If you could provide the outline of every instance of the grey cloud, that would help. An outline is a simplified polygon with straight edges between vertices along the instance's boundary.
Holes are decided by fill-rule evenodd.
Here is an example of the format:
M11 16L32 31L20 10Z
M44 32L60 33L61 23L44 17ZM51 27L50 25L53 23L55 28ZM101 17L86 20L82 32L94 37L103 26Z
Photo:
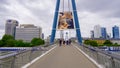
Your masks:
M9 4L8 0L0 0L0 5L4 5L4 4L8 5Z
M7 11L5 7L6 6L0 5L0 13L6 11Z
M78 11L86 11L99 14L102 14L102 16L105 16L110 17L108 16L115 17L120 17L119 13L120 11L119 7L120 5L120 0L79 0L77 4ZM105 13L106 11L106 15Z
M45 24L47 22L50 21L53 18L54 8L55 8L55 2L56 2L56 0L51 0L51 2L49 3L50 6L48 6L48 4L46 5L45 3L43 7L46 9L42 9L40 7L31 7L31 3L37 3L38 2L39 4L42 4L42 2L40 0L33 1L33 0L27 0L27 1L24 1L24 0L19 0L20 3L21 3L21 5L24 5L24 7L25 7L30 10L33 15L35 15L36 17L39 18L40 20L43 20ZM47 2L47 1L49 2L48 0L43 0ZM51 12L53 12L52 14ZM30 3L28 4L28 3ZM43 2L44 3L44 2ZM52 6L52 7L51 7ZM47 20L46 20L47 19Z
M1 25L0 26L0 30L6 29L5 28L5 26Z
M36 21L36 17L38 22L40 21L38 20L43 21L39 23L41 24L37 24L39 25L37 26L42 25L43 29L43 30L47 32L46 34L50 33L50 31L48 27L51 27L52 29L52 26L54 14L56 2L58 0L0 0L0 19L1 17L0 22L0 29L4 29L4 24L6 23L2 23L8 18L15 17L19 22L19 16L21 20L22 19L23 22L26 18L27 20L25 21L26 23L28 19L28 24L29 22L29 18L27 17L31 16L34 16ZM80 12L79 16L80 15L83 13L80 13L85 11L89 13L90 13L100 16L107 17L103 19L105 20L104 21L100 21L99 23L103 22L107 22L106 18L113 17L113 18L116 17L120 17L120 10L119 8L120 4L120 0L76 0L77 2L77 6L78 12ZM22 18L21 18L20 14L17 14L15 10L14 11L10 11L6 6L10 6L11 8L10 4L14 2L11 1L16 1L18 4L15 5L16 6L19 4L19 6L21 6L27 10L29 13L30 11L30 15L26 16ZM94 25L95 25L97 21L98 23L99 18L96 22L93 18L91 22L91 19L87 19L92 17L88 16L90 14L83 14L83 18L81 15L82 22L81 20L82 29L85 29L86 32L83 31L83 34L89 33L89 31L90 27L83 27L86 25L83 25L87 22L88 23L92 23L88 25L93 26L94 23ZM37 4L39 5L43 4L43 7L36 6L34 7L34 4ZM24 12L24 10L21 10L21 12ZM12 7L14 10L13 6L15 6L13 5ZM102 19L104 18L100 19L100 20L104 20ZM65 10L67 7L66 5ZM33 4L31 3L35 3ZM87 34L86 36L88 36ZM92 27L91 28L92 30Z

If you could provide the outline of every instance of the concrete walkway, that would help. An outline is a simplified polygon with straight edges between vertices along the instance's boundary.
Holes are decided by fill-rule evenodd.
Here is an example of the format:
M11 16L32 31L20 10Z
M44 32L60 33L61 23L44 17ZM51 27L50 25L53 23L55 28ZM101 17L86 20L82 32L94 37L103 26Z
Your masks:
M62 47L57 46L56 48L49 53L44 56L36 62L29 66L29 68L96 68L98 67L94 64L87 58L76 48L73 46L60 46Z

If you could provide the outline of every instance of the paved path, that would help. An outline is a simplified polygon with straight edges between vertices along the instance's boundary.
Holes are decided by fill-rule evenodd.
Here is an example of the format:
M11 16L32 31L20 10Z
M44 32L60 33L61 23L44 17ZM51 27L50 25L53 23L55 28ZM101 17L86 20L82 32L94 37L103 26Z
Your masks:
M62 47L57 46L56 48L49 53L44 56L36 62L32 64L29 68L96 68L98 67L94 64L87 58L78 50L73 46L60 46Z

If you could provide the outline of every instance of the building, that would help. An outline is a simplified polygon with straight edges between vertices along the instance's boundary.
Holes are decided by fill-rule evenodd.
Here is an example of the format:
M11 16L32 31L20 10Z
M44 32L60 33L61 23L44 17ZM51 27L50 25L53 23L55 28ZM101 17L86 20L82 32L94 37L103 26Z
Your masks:
M44 39L44 33L42 33L42 39Z
M107 39L110 39L111 37L111 33L107 33Z
M9 35L13 35L11 36L15 37L16 27L16 25L17 27L19 23L18 22L18 21L10 19L6 21L5 28L5 34Z
M26 42L30 42L33 38L42 38L42 28L35 26L31 24L22 24L24 25L20 25L20 26L16 28L16 32L15 39L18 40L22 40Z
M100 38L101 36L101 29L100 25L95 25L94 28L94 38Z
M116 26L112 27L113 38L116 39L120 38L119 37L119 27L115 25Z
M94 38L94 31L93 30L89 33L91 34L91 38Z
M107 34L106 29L105 27L101 27L101 37L105 39L107 38Z

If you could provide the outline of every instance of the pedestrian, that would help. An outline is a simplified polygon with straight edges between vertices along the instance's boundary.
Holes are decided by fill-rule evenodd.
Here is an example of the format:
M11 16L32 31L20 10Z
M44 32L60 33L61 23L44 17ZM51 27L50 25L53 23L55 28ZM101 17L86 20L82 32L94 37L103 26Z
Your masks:
M71 39L69 39L69 45L71 45Z
M65 40L63 40L63 45L65 45Z
M69 41L67 39L66 44L69 45Z
M63 45L62 44L62 40L60 38L59 40L59 46Z

